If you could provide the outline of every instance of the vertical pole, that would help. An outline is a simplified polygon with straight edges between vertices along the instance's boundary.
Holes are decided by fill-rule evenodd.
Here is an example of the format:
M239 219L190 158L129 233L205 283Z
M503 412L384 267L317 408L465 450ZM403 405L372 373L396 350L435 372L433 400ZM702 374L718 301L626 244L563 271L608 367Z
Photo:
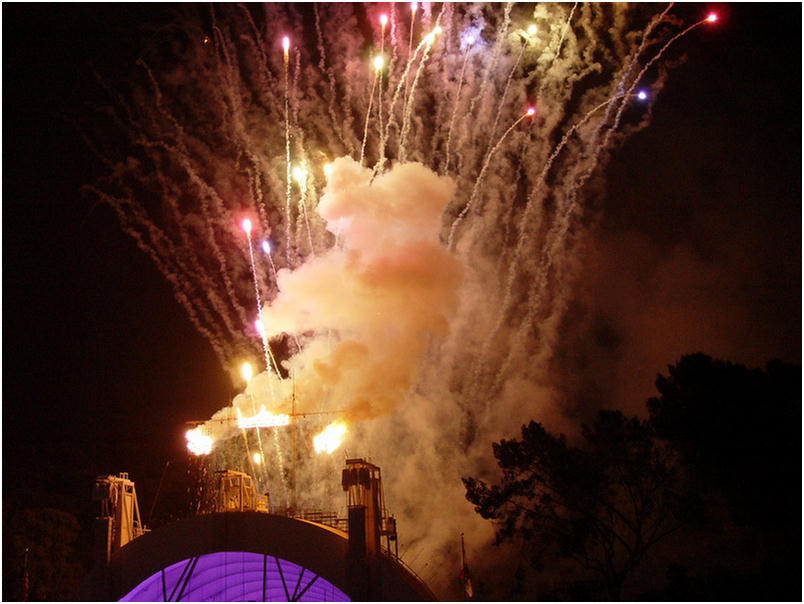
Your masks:
M295 374L293 380L292 405L292 409L290 418L291 424L292 454L291 480L292 492L292 508L296 513L296 507L297 503L296 498L296 432L295 421L296 417L295 410Z
M267 564L267 554L264 554L263 568L262 585L262 601L265 602L266 600L266 586Z
M29 548L26 546L24 554L24 565L23 588L23 597L22 601L26 602L28 601L29 583L28 566L28 562Z
M465 567L465 554L464 537L464 533L461 533L461 572L463 575L463 570Z

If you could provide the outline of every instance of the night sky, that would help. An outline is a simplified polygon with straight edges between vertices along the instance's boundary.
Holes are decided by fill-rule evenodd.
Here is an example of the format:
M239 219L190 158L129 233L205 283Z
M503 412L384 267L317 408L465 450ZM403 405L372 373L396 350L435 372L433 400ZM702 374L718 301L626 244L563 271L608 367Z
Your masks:
M86 515L94 476L128 471L137 483L141 508L147 512L166 461L184 459L184 421L205 419L229 401L234 391L206 340L195 331L163 277L120 229L110 209L78 190L98 177L99 169L71 123L86 118L100 93L91 68L130 70L136 56L129 45L140 22L164 18L148 6L3 4L3 506L53 506ZM700 28L682 45L687 61L675 68L654 107L652 126L632 137L617 153L591 206L599 217L582 291L568 315L579 319L558 351L578 417L590 400L644 414L644 399L654 394L653 379L683 353L699 351L758 367L773 358L801 364L801 6L797 4L731 4L715 28Z

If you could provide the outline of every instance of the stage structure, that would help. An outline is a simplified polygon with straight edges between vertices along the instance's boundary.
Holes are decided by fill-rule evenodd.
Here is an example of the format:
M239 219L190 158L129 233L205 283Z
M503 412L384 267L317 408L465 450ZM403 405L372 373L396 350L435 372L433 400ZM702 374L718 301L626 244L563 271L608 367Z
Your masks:
M141 536L147 531L141 522L134 482L128 479L128 473L120 473L119 476L101 476L96 479L93 492L93 500L99 502L100 514L96 519L95 532L95 553L96 559L109 563L112 554L131 541Z
M100 477L96 482L95 499L101 502L101 516L98 520L98 564L83 583L76 598L85 600L156 601L427 601L436 599L430 590L397 556L396 520L386 513L380 469L363 459L348 459L340 481L347 497L347 518L316 512L268 513L265 497L256 493L250 476L240 472L229 471L217 472L214 511L167 524L151 531L140 524L134 485L127 475Z

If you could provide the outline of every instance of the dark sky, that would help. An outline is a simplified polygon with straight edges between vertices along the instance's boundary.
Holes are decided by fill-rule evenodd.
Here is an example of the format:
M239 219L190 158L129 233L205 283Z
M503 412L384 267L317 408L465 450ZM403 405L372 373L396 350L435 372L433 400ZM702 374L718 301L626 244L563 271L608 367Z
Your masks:
M752 366L762 366L773 357L799 364L801 356L801 34L800 5L742 4L715 7L723 17L715 27L696 30L683 46L684 63L673 71L654 108L651 126L628 139L605 174L604 196L598 202L600 222L586 269L578 311L584 317L565 341L565 351L574 367L568 385L576 390L581 408L589 397L607 400L609 405L644 413L644 399L655 394L654 377L683 354L698 351ZM677 5L676 10L705 13L698 5Z
M231 395L228 382L206 341L193 329L162 276L121 230L111 211L78 190L100 174L72 124L74 115L87 116L100 91L90 65L98 65L100 70L133 63L126 43L135 37L131 30L150 16L152 9L134 6L16 4L3 7L4 60L3 139L3 463L4 504L18 493L27 498L48 493L72 506L88 502L95 475L128 471L137 482L141 506L147 510L165 461L184 455L183 421L208 418Z
M128 470L137 481L141 507L148 511L164 462L184 455L183 421L206 418L229 400L230 386L206 341L192 327L162 276L119 228L112 212L78 189L99 174L71 123L71 115L85 115L99 93L89 65L130 69L134 56L127 49L132 29L154 9L144 6L3 4L3 504L58 505L75 511L88 502L93 477ZM676 328L698 325L703 351L758 365L774 357L801 363L801 8L800 4L734 4L717 28L702 30L684 45L689 60L675 70L656 105L653 126L629 140L608 170L606 195L595 201L602 217L596 240L600 261L590 266L582 306L591 329L569 334L565 359L585 371L572 386L578 393L603 391L610 400L645 401L654 376L686 351L687 340L674 345L666 341ZM584 355L574 354L572 343L588 337ZM652 337L664 343L637 347Z

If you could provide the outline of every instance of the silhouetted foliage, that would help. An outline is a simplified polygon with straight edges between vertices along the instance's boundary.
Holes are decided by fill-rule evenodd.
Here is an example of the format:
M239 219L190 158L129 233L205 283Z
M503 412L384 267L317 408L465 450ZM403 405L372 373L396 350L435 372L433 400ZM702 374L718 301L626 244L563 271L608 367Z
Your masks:
M656 383L660 396L649 399L647 405L656 434L677 451L690 476L692 489L700 494L715 490L725 496L737 521L758 526L787 526L800 523L801 497L801 369L778 362L769 363L764 371L713 359L703 353L683 356L675 366L669 366L669 376L658 376Z
M494 454L503 473L501 484L489 486L475 478L463 478L467 498L482 516L496 522L498 543L509 541L520 545L523 555L538 570L546 556L560 556L574 559L586 569L598 573L610 598L619 600L623 583L644 558L647 551L681 525L675 475L664 451L657 446L650 423L612 411L601 411L591 426L584 426L582 446L570 446L563 435L552 435L540 424L532 421L523 428L520 440L504 440L493 444Z
M11 560L4 560L3 600L22 600L26 595L26 565L27 569L27 599L33 601L56 601L69 599L71 591L83 573L74 544L80 531L78 520L71 514L57 509L27 509L10 514L3 526L4 555L11 555Z
M776 361L767 364L766 369L750 369L701 354L683 356L675 366L669 366L669 376L659 376L656 383L660 396L648 400L650 420L659 438L665 440L678 454L688 480L686 489L697 496L702 506L698 523L706 523L721 515L724 504L732 523L750 540L751 546L736 542L733 547L744 549L744 559L757 560L750 583L755 597L746 595L746 599L801 600L801 368ZM735 591L728 587L729 581L716 579L734 573L725 567L704 576L705 593L713 594L712 599L730 600ZM702 579L698 577L686 584L697 585ZM712 522L711 531L723 530Z
M685 525L674 545L652 564L667 563L667 585L642 594L638 600L801 600L801 368L771 361L764 369L751 369L696 353L683 357L655 382L660 395L648 400L649 420L629 419L618 412L602 411L591 426L583 426L582 441L575 447L534 421L522 427L521 439L495 442L492 449L503 474L501 483L490 486L475 478L463 478L468 498L482 516L495 522L497 543L509 542L518 545L524 558L538 571L549 558L571 558L598 575L609 598L618 599L624 582L645 558L646 552L667 535ZM589 576L553 583L550 599L596 599L600 584ZM706 556L708 552L729 551L728 558Z
M646 592L634 599L638 601L670 601L674 602L717 601L735 602L752 601L774 602L783 601L797 601L801 598L791 598L789 586L792 577L783 575L787 572L779 568L763 568L756 572L736 571L728 568L720 567L692 573L684 566L676 564L670 567L667 572L668 585L663 589Z

